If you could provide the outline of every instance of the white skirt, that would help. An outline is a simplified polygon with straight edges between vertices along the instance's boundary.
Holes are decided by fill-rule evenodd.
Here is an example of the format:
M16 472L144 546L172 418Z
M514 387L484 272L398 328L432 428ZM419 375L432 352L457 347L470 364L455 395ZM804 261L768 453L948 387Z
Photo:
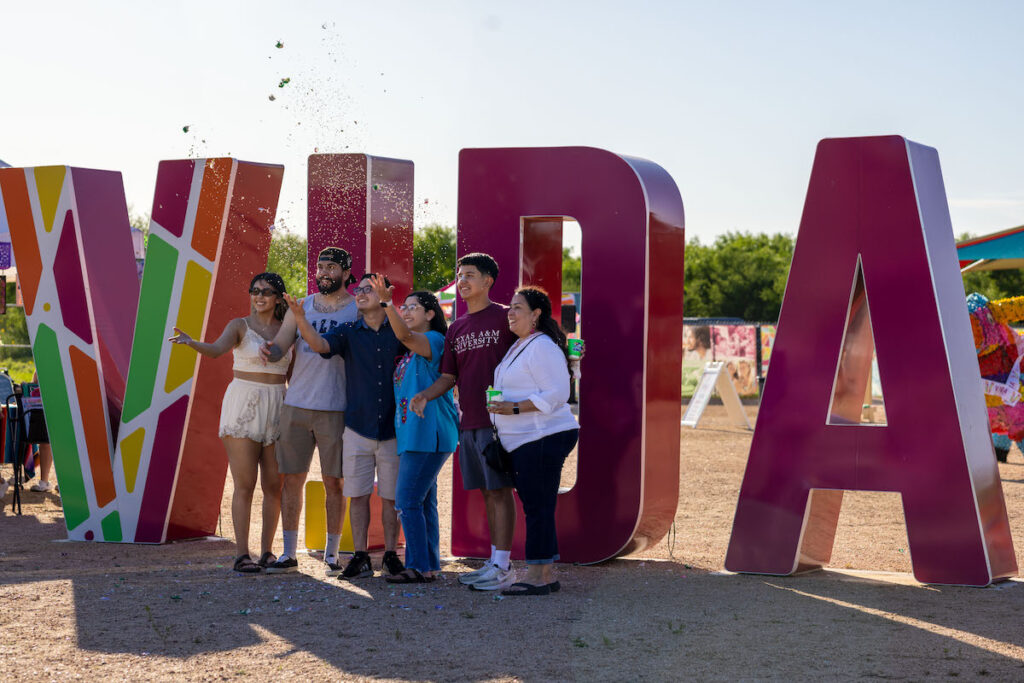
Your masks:
M280 436L280 422L281 408L286 388L285 384L267 384L234 378L229 385L224 395L220 419L219 437L228 436L248 439L266 445L274 443Z

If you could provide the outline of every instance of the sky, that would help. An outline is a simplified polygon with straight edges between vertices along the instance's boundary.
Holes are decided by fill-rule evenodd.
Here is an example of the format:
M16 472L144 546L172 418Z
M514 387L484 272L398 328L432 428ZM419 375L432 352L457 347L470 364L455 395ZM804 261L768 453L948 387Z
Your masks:
M62 164L122 171L128 201L136 213L149 214L159 160L225 155L286 166L278 217L287 230L305 234L306 157L313 152L357 152L408 159L416 163L416 226L456 223L458 150L470 147L586 145L655 161L673 177L684 201L687 238L709 243L728 230L796 234L817 142L827 137L897 134L939 150L955 232L984 234L1024 223L1024 54L1018 43L1024 24L1024 3L891 0L884 2L602 2L534 2L277 2L220 0L213 2L0 2L3 39L0 43L0 159L15 166Z

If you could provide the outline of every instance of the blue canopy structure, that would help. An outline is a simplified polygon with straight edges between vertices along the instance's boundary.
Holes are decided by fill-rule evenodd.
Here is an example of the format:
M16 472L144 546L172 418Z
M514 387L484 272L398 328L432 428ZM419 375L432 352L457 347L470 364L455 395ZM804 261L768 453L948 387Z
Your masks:
M962 270L994 270L1024 268L1024 225L981 237L965 240L957 245L958 256Z

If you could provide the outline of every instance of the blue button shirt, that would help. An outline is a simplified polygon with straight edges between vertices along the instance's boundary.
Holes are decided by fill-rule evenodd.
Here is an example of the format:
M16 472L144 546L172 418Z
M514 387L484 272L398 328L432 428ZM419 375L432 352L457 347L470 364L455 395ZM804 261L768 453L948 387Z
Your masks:
M362 317L353 322L345 323L324 336L330 347L330 353L320 354L326 358L336 355L342 356L345 362L347 407L345 415L346 426L366 438L381 441L395 439L395 403L392 378L397 363L406 348L399 342L386 318L378 330L374 330L366 324Z

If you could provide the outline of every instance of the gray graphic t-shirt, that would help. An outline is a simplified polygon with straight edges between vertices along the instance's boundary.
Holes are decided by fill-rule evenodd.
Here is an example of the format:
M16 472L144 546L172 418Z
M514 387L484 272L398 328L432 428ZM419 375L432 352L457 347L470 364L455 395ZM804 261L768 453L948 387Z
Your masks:
M298 335L295 345L295 363L284 401L289 406L314 410L344 411L346 407L346 381L344 361L339 355L326 359L311 350L308 344ZM302 301L306 317L319 334L324 335L346 322L354 321L358 316L356 305L354 301L334 312L324 313L317 311L313 306L314 296L310 295Z

